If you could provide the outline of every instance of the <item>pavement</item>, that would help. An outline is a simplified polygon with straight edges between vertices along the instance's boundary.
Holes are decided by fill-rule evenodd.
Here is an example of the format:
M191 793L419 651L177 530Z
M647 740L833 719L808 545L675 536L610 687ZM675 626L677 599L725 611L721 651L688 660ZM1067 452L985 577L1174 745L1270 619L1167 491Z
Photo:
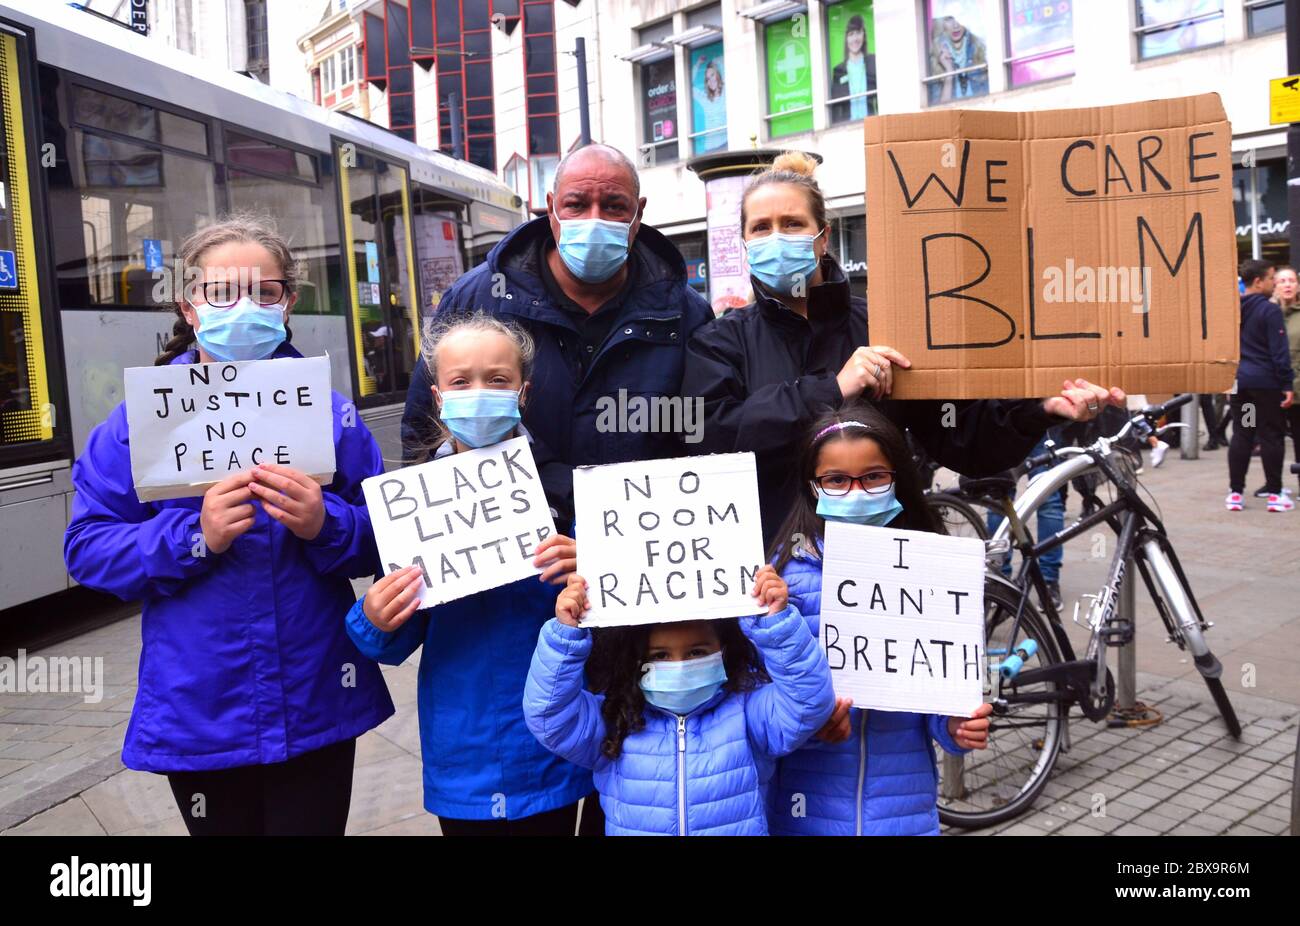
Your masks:
M1061 755L1052 779L1032 810L1013 821L977 833L1016 835L1281 835L1288 829L1300 699L1300 512L1266 513L1263 500L1249 499L1246 512L1225 512L1226 456L1222 449L1185 461L1173 450L1159 470L1148 468L1142 479L1156 500L1206 616L1215 624L1206 639L1224 665L1224 681L1244 728L1241 742L1230 739L1190 658L1169 643L1144 590L1138 593L1137 638L1138 698L1163 714L1155 726L1115 729L1078 719L1071 723L1072 749ZM0 693L0 835L184 835L185 829L164 777L125 769L118 758L135 693L140 627L139 614L31 655L103 657L103 700L90 704L78 693ZM383 670L398 713L358 740L349 835L437 835L437 819L422 809L416 694L418 651L408 663ZM1100 532L1067 545L1061 583L1066 605L1102 585L1114 538ZM1263 483L1257 460L1247 488ZM1070 497L1066 518L1077 514L1077 497ZM1078 644L1086 635L1071 624L1071 636Z

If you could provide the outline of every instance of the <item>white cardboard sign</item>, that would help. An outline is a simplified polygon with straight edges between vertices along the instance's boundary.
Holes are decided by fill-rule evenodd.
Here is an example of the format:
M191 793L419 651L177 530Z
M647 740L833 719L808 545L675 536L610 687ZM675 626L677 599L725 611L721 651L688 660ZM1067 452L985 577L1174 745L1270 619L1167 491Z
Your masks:
M260 463L273 463L298 469L324 485L333 480L335 464L329 358L280 358L255 361L184 364L125 369L124 375L132 473L137 497L142 501L199 496L217 482Z
M985 666L983 587L986 549L979 539L827 521L824 547L820 641L827 655L837 696L850 697L858 708L966 716L981 703Z
M467 451L366 479L362 485L385 575L409 565L421 566L424 576L422 609L541 574L533 564L537 546L556 530L527 438L518 437L484 448Z
M754 454L737 453L613 464L575 469L574 478L578 572L587 581L590 610L582 621L583 626L609 626L735 617L763 612L751 593L756 573L764 562Z

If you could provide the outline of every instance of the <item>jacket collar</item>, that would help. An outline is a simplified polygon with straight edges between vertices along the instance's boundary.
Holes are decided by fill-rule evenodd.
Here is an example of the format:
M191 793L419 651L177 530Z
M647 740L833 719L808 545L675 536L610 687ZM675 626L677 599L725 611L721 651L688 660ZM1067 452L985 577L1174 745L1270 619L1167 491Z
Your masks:
M543 216L520 225L493 248L485 261L490 273L501 273L516 292L510 294L509 302L497 303L507 312L567 327L573 326L563 311L553 304L542 281L539 263L545 242L553 242L549 219ZM638 231L629 259L630 270L637 275L619 316L625 318L650 319L669 319L681 314L679 301L662 299L662 286L686 286L686 272L684 260L673 244L661 233L643 223Z
M849 315L851 290L846 276L835 258L828 252L823 257L821 264L823 282L809 289L806 323L816 327L841 321ZM778 296L756 279L751 277L757 307L771 319L783 321L806 321L781 301Z

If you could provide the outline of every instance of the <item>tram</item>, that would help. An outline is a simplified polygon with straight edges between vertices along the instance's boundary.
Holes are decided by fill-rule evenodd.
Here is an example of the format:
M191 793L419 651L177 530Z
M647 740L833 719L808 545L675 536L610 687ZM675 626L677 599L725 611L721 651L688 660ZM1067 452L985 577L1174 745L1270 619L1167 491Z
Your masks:
M71 505L70 467L92 429L124 398L123 368L150 365L170 338L176 314L160 281L175 266L180 242L196 228L232 211L255 211L273 217L299 260L303 280L291 322L294 345L306 355L329 355L334 389L351 398L390 461L400 461L400 416L418 350L420 322L451 283L526 217L519 197L489 171L423 148L366 121L330 111L50 0L0 1L0 610L71 587L63 562L62 541Z

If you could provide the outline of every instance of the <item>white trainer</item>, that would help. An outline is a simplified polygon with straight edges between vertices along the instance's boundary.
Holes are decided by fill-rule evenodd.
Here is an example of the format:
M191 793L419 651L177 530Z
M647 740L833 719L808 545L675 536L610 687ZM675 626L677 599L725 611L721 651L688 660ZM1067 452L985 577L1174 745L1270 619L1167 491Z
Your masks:
M1287 512L1292 511L1295 507L1295 503L1288 492L1284 492L1277 495L1270 495L1268 499L1267 508L1268 512Z
M1236 492L1230 492L1225 499L1225 508L1229 511L1242 511L1244 508L1244 499L1242 493Z

